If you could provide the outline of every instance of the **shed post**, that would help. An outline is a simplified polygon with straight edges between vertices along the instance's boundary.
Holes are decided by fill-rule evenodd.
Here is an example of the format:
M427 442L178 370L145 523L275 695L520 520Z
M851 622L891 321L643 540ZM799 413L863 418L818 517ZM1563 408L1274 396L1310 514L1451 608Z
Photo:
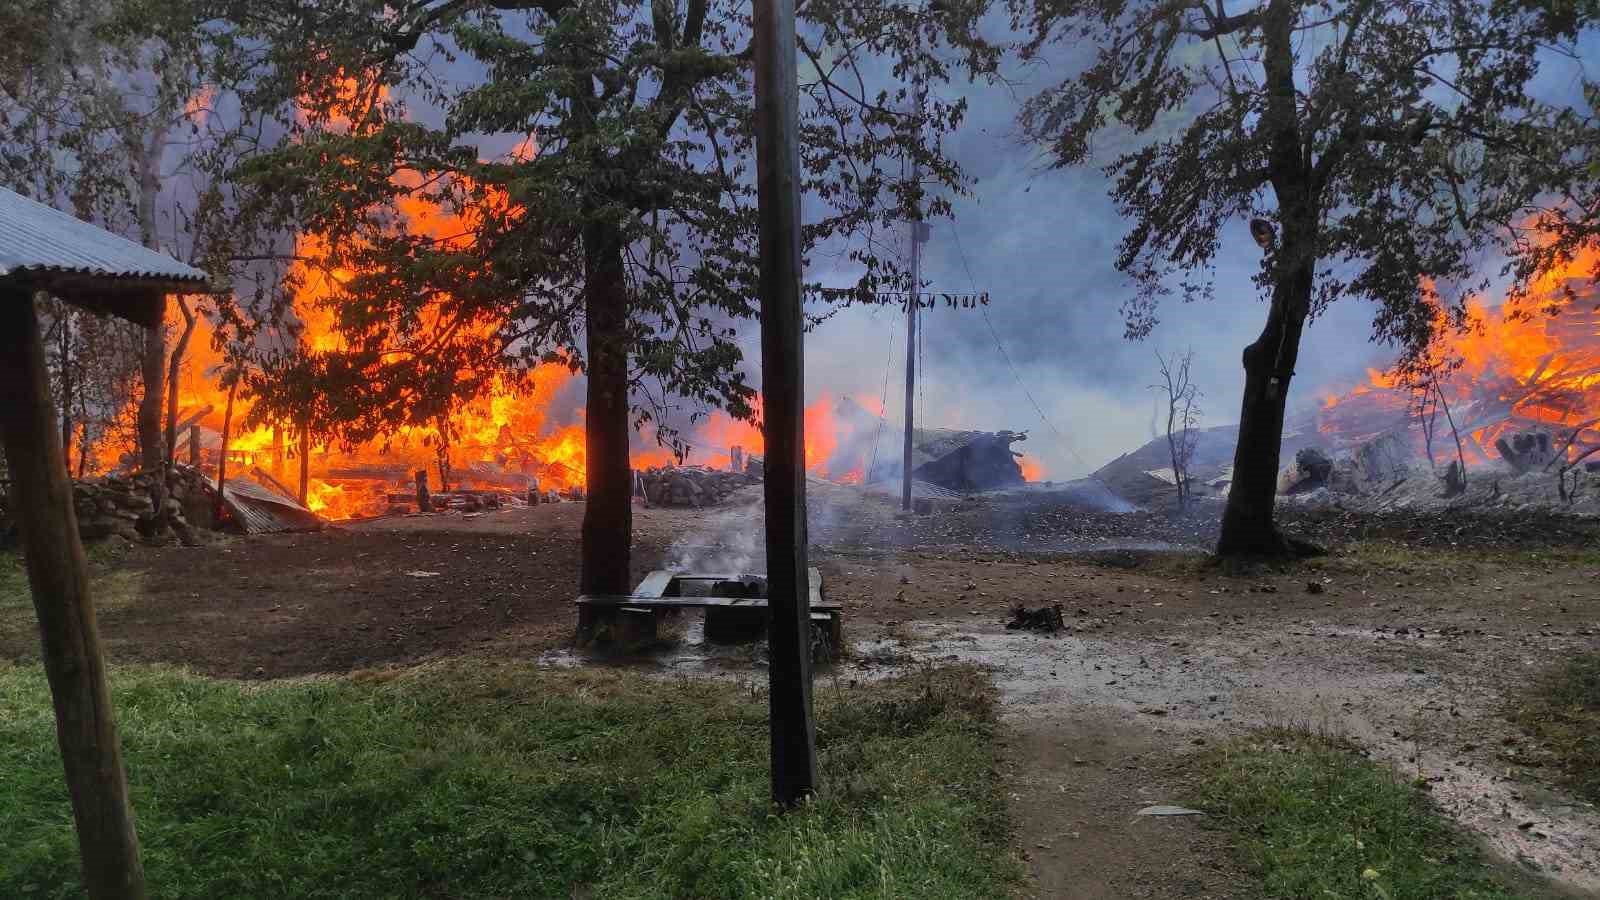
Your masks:
M55 711L58 738L79 841L85 889L92 900L139 900L146 895L143 870L89 588L85 554L79 537L68 474L52 408L45 359L32 290L14 285L0 286L0 434L13 479L12 492L34 605L39 622L43 659Z

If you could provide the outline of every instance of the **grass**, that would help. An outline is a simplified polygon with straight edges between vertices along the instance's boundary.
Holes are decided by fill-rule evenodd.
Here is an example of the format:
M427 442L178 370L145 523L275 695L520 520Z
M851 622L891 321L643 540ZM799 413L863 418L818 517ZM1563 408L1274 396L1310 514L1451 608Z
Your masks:
M761 692L724 683L654 680L608 672L539 670L519 663L455 661L396 674L254 685L212 680L169 669L123 668L113 672L114 694L153 897L993 897L1011 893L1018 873L1007 852L1009 833L993 741L992 687L972 669L935 670L883 685L845 689L818 685L821 795L804 810L778 817L768 807L766 703ZM43 676L33 666L0 666L0 897L77 896L76 850Z
M15 608L32 609L27 577L22 558L17 552L0 549L0 615Z
M126 549L105 543L86 546L86 554L91 563L91 595L97 612L103 613L132 606L143 596L145 572L139 570L111 568ZM34 629L36 622L24 561L19 552L0 549L0 629Z
M1235 835L1245 863L1261 878L1266 896L1288 898L1332 897L1389 900L1428 900L1450 898L1503 898L1515 896L1485 863L1476 846L1436 811L1424 789L1332 740L1300 730L1277 729L1229 745L1199 758L1199 803Z
M1509 716L1515 723L1536 740L1551 762L1565 773L1576 792L1590 800L1600 802L1600 652L1574 656L1535 679L1509 710Z

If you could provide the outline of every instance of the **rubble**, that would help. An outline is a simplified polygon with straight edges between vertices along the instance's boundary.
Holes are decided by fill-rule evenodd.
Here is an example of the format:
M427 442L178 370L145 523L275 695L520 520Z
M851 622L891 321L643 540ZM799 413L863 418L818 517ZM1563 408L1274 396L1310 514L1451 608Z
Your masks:
M720 503L735 491L761 481L761 463L757 457L748 457L743 471L724 471L701 466L671 466L647 469L638 473L645 498L651 506L690 507L698 508Z
M1334 480L1335 464L1325 451L1315 447L1304 447L1296 453L1293 462L1280 473L1279 484L1279 493L1294 494L1331 486Z
M1044 633L1055 633L1066 629L1064 620L1063 609L1059 603L1052 606L1030 609L1019 605L1014 607L1011 612L1012 619L1006 623L1006 628L1012 630L1026 630Z

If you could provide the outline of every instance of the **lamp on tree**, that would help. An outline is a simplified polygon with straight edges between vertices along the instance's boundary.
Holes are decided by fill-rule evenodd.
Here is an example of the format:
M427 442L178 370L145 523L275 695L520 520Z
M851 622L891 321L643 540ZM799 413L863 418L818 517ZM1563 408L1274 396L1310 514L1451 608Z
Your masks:
M1257 244L1265 251L1270 251L1275 243L1275 229L1269 221L1259 218L1255 218L1250 221L1250 232Z

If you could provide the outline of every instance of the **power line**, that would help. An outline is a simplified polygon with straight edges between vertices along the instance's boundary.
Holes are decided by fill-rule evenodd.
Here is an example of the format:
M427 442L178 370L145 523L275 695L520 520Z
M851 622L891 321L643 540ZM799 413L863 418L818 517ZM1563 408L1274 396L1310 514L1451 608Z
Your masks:
M1019 387L1027 398L1044 424L1051 429L1078 463L1087 470L1088 465L1064 433L1051 421L1026 385L987 314L986 308L980 306L979 309L997 348L1005 361ZM959 230L952 226L951 231L954 237L960 259L974 291L976 291L976 282L959 236ZM1088 476L1094 478L1092 470Z

